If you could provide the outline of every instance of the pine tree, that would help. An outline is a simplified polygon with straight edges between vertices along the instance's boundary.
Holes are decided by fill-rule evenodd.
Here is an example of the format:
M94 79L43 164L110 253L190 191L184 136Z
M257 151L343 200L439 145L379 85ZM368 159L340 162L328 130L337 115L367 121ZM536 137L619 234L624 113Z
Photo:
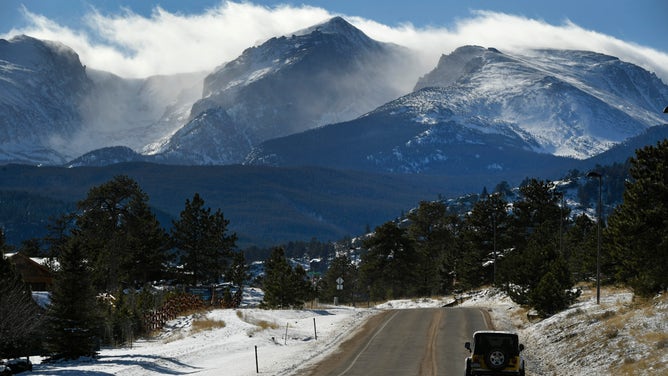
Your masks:
M56 260L59 256L62 250L66 245L69 240L72 227L76 216L72 213L51 217L50 217L47 226L48 234L43 239L48 249L47 254L48 259L46 267L54 271L57 269L56 264Z
M325 274L320 282L318 282L318 288L321 292L321 298L331 302L334 297L338 297L341 303L347 303L352 296L352 294L344 293L337 289L337 284L336 280L339 278L343 278L345 287L348 291L354 286L359 284L357 280L357 270L347 255L341 255L334 258Z
M120 175L109 182L91 189L86 198L78 203L79 213L76 218L76 226L71 233L80 240L86 255L93 267L93 281L97 290L112 292L123 286L142 283L158 275L167 258L168 238L148 206L148 196L142 191L137 182L126 176Z
M35 340L39 338L38 333L42 323L41 311L33 299L30 289L23 281L9 260L4 257L8 248L5 242L4 232L0 228L0 276L0 358L12 358L27 355L30 348L36 346Z
M564 256L574 277L575 281L586 281L593 280L596 276L597 240L597 236L596 223L589 218L586 214L582 214L575 218L573 224L566 232L564 239Z
M503 262L499 266L499 272L498 279L505 283L506 289L515 302L522 304L532 304L536 297L536 290L546 274L552 271L552 277L561 279L550 284L555 288L564 290L570 288L572 284L570 273L565 262L560 262L561 258L559 243L559 228L565 214L558 204L558 198L552 193L552 183L530 179L520 189L521 199L513 204L513 218L510 231L513 237L514 245L513 251L504 256ZM558 273L553 271L559 269ZM565 272L561 271L565 267Z
M47 325L46 346L51 355L51 359L75 359L82 356L97 356L96 348L98 333L98 320L96 298L91 282L91 271L88 263L84 256L83 246L77 241L73 240L63 249L59 259L60 267L54 281L54 288L51 295L51 302L47 314Z
M262 285L265 294L262 303L262 307L267 308L280 308L299 307L303 305L303 291L300 290L300 285L297 280L302 276L297 275L286 259L284 250L279 247L273 250L270 256L265 262L265 274Z
M291 289L294 293L294 298L292 306L296 307L302 307L306 301L312 300L315 297L311 288L311 284L306 271L302 265L298 264L292 269L291 278Z
M649 295L668 288L668 216L668 140L663 140L655 146L649 146L636 151L636 157L631 159L630 173L633 179L627 185L622 204L618 206L609 219L608 227L604 233L616 271L617 278L622 282L627 283L640 295Z
M241 290L245 282L250 278L248 265L246 264L245 257L243 252L235 252L232 257L232 263L226 276L226 280L232 283L237 289Z
M546 273L540 279L536 286L529 292L529 302L541 315L546 316L556 313L572 304L577 298L580 292L571 290L572 280L566 262L561 258L559 258L551 263Z
M441 202L423 202L419 204L418 208L410 213L407 217L410 221L408 233L415 242L418 257L417 264L417 295L428 296L445 292L445 290L452 287L452 280L451 276L455 268L455 248L456 217L447 214L447 207Z
M492 284L495 279L495 270L502 262L503 250L512 248L512 237L510 233L510 218L508 212L508 203L500 193L496 193L477 202L465 219L461 233L461 239L464 249L458 261L457 270L458 279L466 286L475 287L485 284ZM496 256L494 253L496 248Z
M165 271L165 265L172 261L173 257L169 253L170 244L169 237L158 221L156 217L142 197L138 195L130 205L133 214L127 218L127 228L126 235L127 247L131 250L129 259L126 265L128 280L140 287L151 281L161 279Z
M236 290L233 296L230 293L228 306L236 308L241 304L244 284L250 277L248 265L246 264L245 257L243 252L235 252L232 257L232 263L226 275L226 280L232 283Z
M171 233L172 242L180 252L180 259L185 272L191 275L190 282L194 284L212 282L217 282L226 270L227 262L231 256L236 242L236 234L227 235L227 228L229 221L225 219L220 209L212 214L210 208L204 208L204 201L196 192L192 200L186 200L185 207L181 213L178 221L173 222Z
M361 278L370 289L371 299L390 299L405 296L409 296L416 291L417 269L417 255L414 242L408 235L406 230L401 228L395 222L388 222L375 229L374 234L364 240L363 245L368 251L362 257L360 268Z

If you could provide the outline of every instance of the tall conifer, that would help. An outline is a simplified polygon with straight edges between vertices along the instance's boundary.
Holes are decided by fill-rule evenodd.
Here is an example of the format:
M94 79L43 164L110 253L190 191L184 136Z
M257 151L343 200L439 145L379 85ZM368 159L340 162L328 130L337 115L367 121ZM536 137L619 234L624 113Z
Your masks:
M604 237L609 240L610 253L616 269L617 279L628 284L640 295L649 295L668 288L668 140L664 140L655 146L649 146L636 151L636 157L631 160L632 166L630 172L633 180L627 184L623 202L609 218L609 225Z
M84 257L83 247L78 241L73 240L64 247L59 258L60 266L54 281L54 288L51 295L51 303L48 309L46 346L51 355L51 359L75 359L82 356L93 356L97 355L96 346L98 335L98 320L96 298L91 282L91 274L90 265Z
M174 221L171 233L173 243L180 253L180 260L186 273L190 275L190 282L194 284L202 283L215 282L223 275L230 260L236 241L236 234L227 234L227 228L229 221L225 219L221 211L217 209L216 213L211 213L211 208L204 208L204 200L196 192L192 200L186 200L185 207L181 213L178 221Z

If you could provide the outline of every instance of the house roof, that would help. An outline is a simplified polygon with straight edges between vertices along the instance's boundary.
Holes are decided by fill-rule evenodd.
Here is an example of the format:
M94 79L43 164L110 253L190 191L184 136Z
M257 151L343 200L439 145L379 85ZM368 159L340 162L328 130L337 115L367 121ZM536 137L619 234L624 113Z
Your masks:
M16 253L14 254L8 254L4 256L10 260L16 269L16 271L20 273L24 282L30 284L39 283L52 284L53 280L52 272L46 267L35 261L29 257L20 253Z

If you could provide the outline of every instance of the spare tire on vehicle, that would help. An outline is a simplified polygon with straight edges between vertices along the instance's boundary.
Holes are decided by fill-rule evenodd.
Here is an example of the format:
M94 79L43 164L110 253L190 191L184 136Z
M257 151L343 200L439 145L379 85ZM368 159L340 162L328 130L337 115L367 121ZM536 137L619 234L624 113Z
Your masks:
M486 355L485 360L487 365L490 369L497 370L503 369L507 365L509 358L508 354L500 348L491 349Z

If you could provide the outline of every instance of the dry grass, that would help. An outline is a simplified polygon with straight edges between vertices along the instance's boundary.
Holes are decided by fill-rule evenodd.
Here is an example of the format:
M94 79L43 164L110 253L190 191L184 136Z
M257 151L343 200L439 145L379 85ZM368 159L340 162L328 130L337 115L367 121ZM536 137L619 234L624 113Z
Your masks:
M272 329L279 329L279 324L265 320L259 320L248 316L241 311L239 309L236 313L237 317L243 321L252 325L255 327L247 330L247 335L251 338L254 334L263 330Z
M627 376L633 376L637 374L637 369L640 368L645 370L648 366L644 360L637 362L631 360L627 358L621 366L614 370L614 375Z
M221 320L215 320L204 317L202 318L196 318L192 323L192 327L191 331L194 333L210 330L224 328L226 325L225 321Z
M663 359L663 355L668 347L668 332L660 328L649 328L646 323L640 326L630 327L628 326L629 317L633 315L635 309L635 315L640 315L646 317L652 317L666 313L664 308L658 308L662 305L664 307L668 296L664 293L658 300L634 298L633 302L627 305L624 314L619 315L619 319L611 320L607 328L616 327L623 331L625 325L629 335L633 337L642 348L641 356L629 357L624 358L623 363L618 366L614 366L610 368L611 374L622 375L632 375L645 374L649 370L656 369L661 375L666 369L666 365ZM640 370L644 371L639 373Z
M254 324L263 330L270 329L275 329L279 328L279 325L278 324L274 322L270 322L265 320L258 320L254 322Z

